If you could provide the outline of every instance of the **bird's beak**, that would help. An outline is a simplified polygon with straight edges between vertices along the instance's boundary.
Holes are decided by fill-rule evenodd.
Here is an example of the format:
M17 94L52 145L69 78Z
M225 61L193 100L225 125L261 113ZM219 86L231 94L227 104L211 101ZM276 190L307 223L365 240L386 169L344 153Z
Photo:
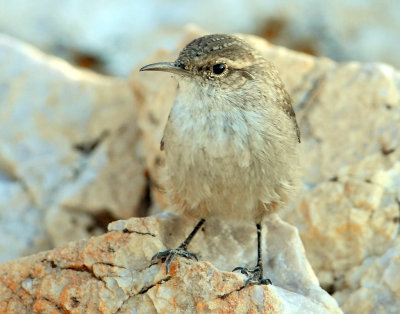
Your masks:
M158 71L169 72L174 74L183 75L189 75L189 71L177 66L175 63L169 62L158 62L160 63L155 63L147 65L141 68L140 71Z

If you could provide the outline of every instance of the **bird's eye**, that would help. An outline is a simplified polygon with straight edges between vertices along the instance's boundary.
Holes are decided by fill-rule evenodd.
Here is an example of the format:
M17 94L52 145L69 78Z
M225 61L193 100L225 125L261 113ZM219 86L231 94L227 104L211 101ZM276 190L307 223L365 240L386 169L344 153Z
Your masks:
M212 72L217 75L219 75L223 73L226 69L227 68L225 64L223 63L217 63L219 64L215 64L212 68Z

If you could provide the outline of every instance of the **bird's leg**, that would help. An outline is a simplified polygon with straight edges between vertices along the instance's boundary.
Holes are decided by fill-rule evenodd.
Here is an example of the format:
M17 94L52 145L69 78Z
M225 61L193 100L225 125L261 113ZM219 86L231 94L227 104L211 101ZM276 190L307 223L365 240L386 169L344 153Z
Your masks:
M257 253L258 253L256 266L252 269L249 269L245 267L237 267L232 270L235 271L239 270L248 277L247 282L246 280L246 285L262 284L265 285L272 284L271 280L269 279L264 279L263 276L262 250L261 246L262 238L262 230L261 223L257 223L256 225L257 229Z
M204 223L206 219L201 219L194 228L192 232L189 235L182 243L178 248L159 252L152 257L151 261L152 263L156 261L165 260L166 262L166 274L170 273L169 272L169 268L170 264L175 257L177 256L181 256L189 259L193 259L198 260L197 256L194 253L187 251L187 248L193 238L198 231Z

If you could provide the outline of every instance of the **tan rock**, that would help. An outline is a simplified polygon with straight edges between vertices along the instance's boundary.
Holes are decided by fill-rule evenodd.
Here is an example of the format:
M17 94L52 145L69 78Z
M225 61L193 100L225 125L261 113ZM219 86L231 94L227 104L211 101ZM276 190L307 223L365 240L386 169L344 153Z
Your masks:
M382 256L376 257L368 257L363 264L354 268L346 274L344 281L346 289L335 293L335 297L341 304L344 311L348 313L397 313L400 306L400 240L397 238L392 247L385 252Z
M74 313L91 312L113 313L117 312L160 313L207 313L215 311L235 312L302 313L341 313L335 300L319 287L318 282L304 255L304 250L295 228L283 222L276 216L265 222L267 233L266 239L265 262L267 273L274 283L272 286L245 286L245 275L230 272L232 265L254 264L256 242L250 229L256 227L246 224L239 226L225 226L216 221L207 222L191 244L189 248L200 255L200 262L178 258L172 262L169 275L165 275L165 264L150 264L151 256L158 251L176 246L190 230L193 222L185 218L164 214L158 217L135 218L125 221L116 221L109 226L110 233L84 241L73 242L63 247L0 265L0 312L29 313L33 311L60 313L67 311Z
M70 241L102 232L109 221L118 218L126 218L140 213L146 185L138 128L136 122L136 110L131 91L126 81L96 74L74 68L62 60L44 54L29 46L3 35L0 39L0 214L0 261L8 260ZM109 218L98 224L99 216Z
M399 190L400 165L398 161L399 153L395 152L390 157L379 154L372 155L355 165L342 169L335 180L320 183L313 189L307 191L301 196L297 210L287 216L287 220L294 221L301 225L300 232L306 248L307 254L322 284L336 290L340 289L344 275L353 267L362 264L366 257L383 255L392 245L398 234L398 204L396 200ZM392 164L388 159L392 158Z

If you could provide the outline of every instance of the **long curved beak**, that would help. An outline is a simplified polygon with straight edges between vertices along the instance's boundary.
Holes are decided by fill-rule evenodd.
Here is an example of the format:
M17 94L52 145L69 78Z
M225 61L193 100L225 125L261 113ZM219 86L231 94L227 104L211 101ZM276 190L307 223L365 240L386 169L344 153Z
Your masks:
M160 63L155 63L147 65L141 68L140 71L159 71L168 72L181 75L188 75L189 73L188 71L179 67L174 64L176 63L168 62L158 62Z

